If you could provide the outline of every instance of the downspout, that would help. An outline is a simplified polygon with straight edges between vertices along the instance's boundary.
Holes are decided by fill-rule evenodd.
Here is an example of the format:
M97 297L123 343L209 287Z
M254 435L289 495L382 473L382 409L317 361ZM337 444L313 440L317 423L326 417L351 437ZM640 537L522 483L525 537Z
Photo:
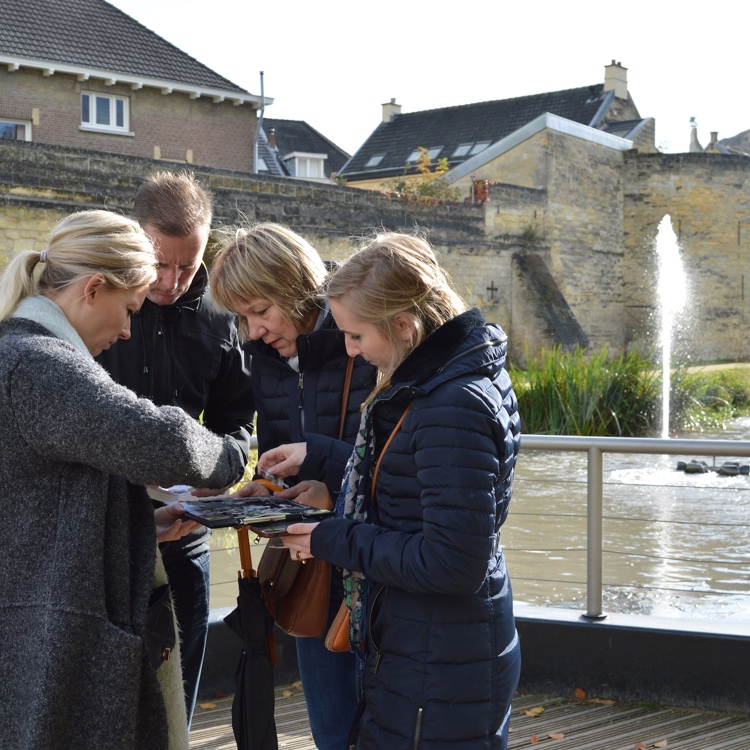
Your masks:
M264 99L264 71L260 71L260 87L261 91L260 114L256 127L253 145L253 174L258 174L258 143L260 134L263 124L265 102Z

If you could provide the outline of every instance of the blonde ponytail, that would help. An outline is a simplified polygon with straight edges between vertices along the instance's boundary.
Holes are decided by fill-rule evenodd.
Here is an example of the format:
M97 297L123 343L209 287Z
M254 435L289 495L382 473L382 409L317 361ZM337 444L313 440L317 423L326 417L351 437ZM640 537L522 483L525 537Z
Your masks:
M21 300L37 293L37 282L34 272L40 262L41 252L32 250L22 252L11 259L0 280L0 321L4 320L10 316Z
M48 247L41 251L24 251L13 258L0 278L0 321L9 317L24 298L59 290L81 278L100 273L111 288L132 288L151 283L156 277L156 256L150 240L135 221L107 211L94 210L75 213L61 220L51 231Z

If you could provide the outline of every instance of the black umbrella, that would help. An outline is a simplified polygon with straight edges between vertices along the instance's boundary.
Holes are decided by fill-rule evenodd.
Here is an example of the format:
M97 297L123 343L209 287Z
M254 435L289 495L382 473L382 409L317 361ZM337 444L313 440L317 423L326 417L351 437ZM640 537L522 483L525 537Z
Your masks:
M273 640L273 620L263 604L259 581L253 570L247 528L243 527L238 530L241 563L243 569L240 573L237 606L224 620L230 629L242 639L244 646L236 674L236 689L232 707L232 724L238 750L278 750L274 711L274 686L273 667L276 661Z

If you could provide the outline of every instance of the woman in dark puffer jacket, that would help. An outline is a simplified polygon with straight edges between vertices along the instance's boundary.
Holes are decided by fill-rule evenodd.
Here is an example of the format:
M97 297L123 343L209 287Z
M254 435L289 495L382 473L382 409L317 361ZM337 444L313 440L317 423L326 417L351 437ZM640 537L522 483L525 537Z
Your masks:
M451 289L427 242L409 235L382 234L344 264L329 283L328 296L337 325L345 334L349 355L359 354L378 367L382 380L363 410L360 432L337 505L337 518L315 525L296 525L284 540L292 555L314 556L343 567L350 615L350 643L363 658L364 708L356 746L362 750L505 750L511 704L520 669L520 651L514 624L511 589L499 543L499 530L507 515L513 475L520 439L520 423L515 396L505 369L506 336L498 326L487 324L477 310L469 310ZM262 465L289 470L284 447L262 458Z
M337 329L321 291L329 272L313 247L302 237L279 224L261 223L240 230L220 249L210 271L213 298L222 308L240 315L240 335L247 340L246 348L252 354L251 377L253 397L257 411L256 429L259 453L288 442L301 442L307 446L307 459L291 479L291 495L300 502L307 502L305 480L321 480L336 494L357 433L360 405L376 382L376 370L361 357L353 359L349 394L341 412L345 378L349 361L342 333ZM326 650L322 638L296 638L297 654L313 735L319 750L345 750L348 727L356 708L354 657L349 654L335 654ZM341 571L333 570L329 619L334 617L342 599ZM270 493L261 483L252 481L239 492L245 496Z

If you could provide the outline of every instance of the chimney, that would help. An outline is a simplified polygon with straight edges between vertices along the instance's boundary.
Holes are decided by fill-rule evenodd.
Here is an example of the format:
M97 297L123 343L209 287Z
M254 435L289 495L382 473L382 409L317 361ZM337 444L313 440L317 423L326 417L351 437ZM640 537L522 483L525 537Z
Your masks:
M616 98L623 99L628 99L627 78L627 69L613 59L610 65L605 66L605 73L604 92L614 90Z
M699 153L703 152L703 148L700 143L698 139L697 130L697 122L695 117L690 117L691 128L691 132L689 150L690 153Z
M390 102L382 104L382 120L384 123L388 123L397 115L401 114L401 105L397 104L395 98L391 98Z
M268 144L271 149L276 149L276 137L275 128L269 128L268 132L267 137Z

